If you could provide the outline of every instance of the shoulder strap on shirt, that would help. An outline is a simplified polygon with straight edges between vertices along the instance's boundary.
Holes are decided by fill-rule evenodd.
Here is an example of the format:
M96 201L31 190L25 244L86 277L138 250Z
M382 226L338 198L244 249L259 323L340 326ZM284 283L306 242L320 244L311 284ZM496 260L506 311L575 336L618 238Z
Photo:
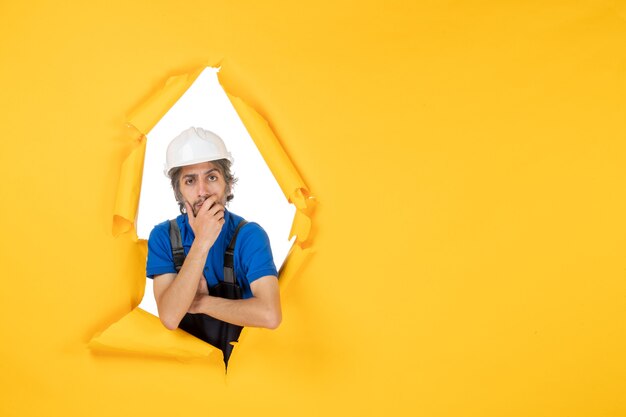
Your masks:
M169 231L173 257L175 268L177 272L181 269L185 259L184 249L183 249L180 229L175 218L169 221L170 226Z
M174 264L177 272L182 268L185 258L181 235L176 219L169 220L169 232ZM246 220L242 220L238 225L225 252L224 259L224 281L230 283L235 284L234 263L234 249L239 231L247 222Z
M224 259L224 282L235 284L236 282L236 278L234 272L234 250L236 242L237 236L240 230L248 222L242 219L238 225L228 246L225 252Z

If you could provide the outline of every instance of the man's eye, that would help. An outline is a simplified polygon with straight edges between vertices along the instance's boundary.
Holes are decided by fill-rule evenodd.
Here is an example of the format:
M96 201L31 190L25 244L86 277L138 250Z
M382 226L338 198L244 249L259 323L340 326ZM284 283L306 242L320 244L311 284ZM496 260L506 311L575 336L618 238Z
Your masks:
M185 179L185 184L187 185L191 185L193 183L193 179L187 179L186 181Z
M210 175L212 176L209 176L209 180L212 181L216 181L218 177L214 175Z

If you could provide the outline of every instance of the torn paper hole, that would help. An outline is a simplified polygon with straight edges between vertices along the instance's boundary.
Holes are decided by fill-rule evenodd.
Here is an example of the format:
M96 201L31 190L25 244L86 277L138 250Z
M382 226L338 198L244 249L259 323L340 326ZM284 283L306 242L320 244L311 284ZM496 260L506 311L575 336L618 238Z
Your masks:
M134 230L140 239L146 239L154 225L179 214L168 179L163 174L165 149L170 140L189 126L204 127L220 135L235 158L233 169L239 180L234 190L235 198L230 204L229 209L249 220L261 224L269 235L276 264L279 269L279 282L282 292L286 285L298 272L312 252L311 227L315 201L267 122L261 115L235 95L224 91L218 81L218 69L208 68L170 78L162 89L151 97L130 116L128 124L134 129L136 144L123 165L116 199L113 228L115 235ZM89 346L95 350L109 352L130 352L183 357L190 355L184 352L194 352L195 346L188 345L188 338L178 337L175 347L163 343L163 332L171 332L160 325L150 279L146 289L141 305L103 332L92 339ZM136 336L138 327L143 330L140 340ZM245 328L240 338L240 343L249 329ZM177 329L173 333L183 332Z
M234 188L235 199L229 203L228 209L248 220L260 224L268 234L276 267L280 268L292 244L288 239L294 217L295 207L289 203L283 194L280 187L218 81L216 68L207 68L198 77L193 84L147 135L147 141L137 219L137 237L147 240L151 231L155 225L180 214L169 180L163 173L165 162L166 149L169 142L181 132L191 126L200 127L210 130L222 138L234 158L233 171L238 180ZM145 295L139 307L156 315L158 314L152 291L152 280L147 280Z

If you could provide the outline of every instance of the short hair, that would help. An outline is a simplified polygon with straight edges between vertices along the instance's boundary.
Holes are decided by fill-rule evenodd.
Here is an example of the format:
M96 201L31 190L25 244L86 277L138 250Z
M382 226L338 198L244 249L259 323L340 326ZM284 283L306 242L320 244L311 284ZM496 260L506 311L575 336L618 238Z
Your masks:
M227 159L218 159L220 160L211 161L216 167L225 180L226 184L225 195L226 193L226 203L230 202L234 197L232 190L237 180L231 171L231 162ZM180 187L180 180L182 169L184 167L175 167L170 170L169 175L176 200L178 204L181 214L185 214L185 204Z

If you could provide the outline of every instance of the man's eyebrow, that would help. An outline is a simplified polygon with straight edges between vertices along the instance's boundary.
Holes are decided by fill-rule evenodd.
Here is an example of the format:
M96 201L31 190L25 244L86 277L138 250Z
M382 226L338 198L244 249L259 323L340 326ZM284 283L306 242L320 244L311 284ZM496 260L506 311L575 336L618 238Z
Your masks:
M215 171L219 173L219 171L217 168L213 168L204 172L203 175L207 175ZM183 178L193 178L198 176L197 174L193 174L189 173L191 174L186 174L181 177Z

